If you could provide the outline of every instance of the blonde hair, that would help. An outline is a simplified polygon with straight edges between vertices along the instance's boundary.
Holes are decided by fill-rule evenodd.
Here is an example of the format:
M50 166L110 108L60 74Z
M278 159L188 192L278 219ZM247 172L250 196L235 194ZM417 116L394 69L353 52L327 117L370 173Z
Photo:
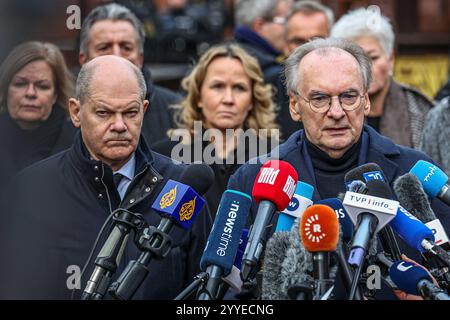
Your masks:
M40 60L44 61L48 64L52 71L53 79L55 88L55 92L57 96L57 104L66 111L68 110L68 101L74 92L74 78L68 69L63 56L58 47L53 44L49 43L35 41L31 41L20 44L14 48L0 66L0 113L6 112L6 104L8 93L8 89L11 81L15 74L29 63Z
M237 59L242 63L245 73L251 81L252 85L252 99L253 107L250 111L244 123L244 129L253 129L262 138L267 138L276 135L274 130L279 128L275 121L276 117L275 106L272 100L272 87L264 82L263 74L257 60L236 44L230 43L212 47L204 53L189 75L184 78L181 83L183 89L187 92L187 96L178 106L174 106L178 112L175 121L179 128L187 129L192 137L194 134L194 122L203 120L202 110L198 106L202 84L206 76L207 70L212 61L221 57L227 57ZM261 132L260 129L268 129ZM168 130L170 135L172 130Z

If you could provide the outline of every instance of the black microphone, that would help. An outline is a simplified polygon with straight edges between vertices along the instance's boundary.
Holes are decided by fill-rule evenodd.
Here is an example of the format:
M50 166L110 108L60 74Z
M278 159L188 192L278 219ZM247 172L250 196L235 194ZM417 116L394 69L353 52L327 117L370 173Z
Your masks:
M168 234L172 228L174 224L185 229L189 229L198 213L200 212L205 202L197 192L186 183L193 184L201 194L205 193L210 187L214 180L214 174L211 168L205 164L193 164L186 167L180 178L184 183L169 179L151 207L162 216L162 218L157 228L151 226L145 229L139 240L138 245L139 249L143 251L137 260L131 260L125 269L116 281L109 287L109 292L114 298L122 300L128 300L132 298L145 279L149 271L147 264L154 258L164 258L170 252L172 244L172 240Z
M109 285L111 278L116 271L123 255L124 249L128 241L129 234L132 229L136 231L143 228L146 224L145 220L143 219L142 215L118 208L113 214L113 219L115 223L113 228L97 256L95 260L95 268L81 296L81 300L98 300L102 299Z

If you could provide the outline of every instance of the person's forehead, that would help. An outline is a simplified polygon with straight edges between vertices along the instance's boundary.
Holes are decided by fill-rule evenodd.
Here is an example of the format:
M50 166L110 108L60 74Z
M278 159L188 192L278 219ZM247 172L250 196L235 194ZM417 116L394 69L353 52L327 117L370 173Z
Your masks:
M355 57L354 57L349 53L341 49L335 48L331 48L324 52L320 50L315 50L304 56L299 65L298 73L304 85L309 85L311 81L318 83L326 83L330 86L337 86L349 84L356 86L362 85L362 80L360 67Z
M322 12L316 11L318 12L305 12L299 11L292 15L288 21L288 26L290 25L292 26L301 25L304 27L312 27L311 25L313 22L313 26L326 26L328 25L328 21L326 15Z
M42 60L35 60L25 65L20 69L12 76L17 77L23 77L44 78L48 78L48 77L52 78L53 74L53 72L51 68L46 61Z
M132 41L137 41L137 32L129 21L125 20L101 20L94 23L91 28L90 35L91 40L97 40L109 38L119 39L123 40Z
M135 72L132 70L132 66L128 64L128 60L120 60L114 56L101 56L103 57L98 57L96 61L91 61L91 63L95 63L95 65L91 75L90 84L91 88L97 88L97 90L113 90L109 93L111 94L119 93L128 90L135 92L139 92L140 88Z
M333 47L333 48L316 49L310 52L304 56L300 62L299 67L299 72L312 71L316 68L326 65L328 66L333 65L337 68L354 68L357 72L359 69L359 65L356 59L353 55L346 51L342 49Z

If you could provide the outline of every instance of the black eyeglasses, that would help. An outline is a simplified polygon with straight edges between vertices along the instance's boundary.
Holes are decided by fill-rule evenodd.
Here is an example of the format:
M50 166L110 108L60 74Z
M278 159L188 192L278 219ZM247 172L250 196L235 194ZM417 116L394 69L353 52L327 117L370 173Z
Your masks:
M361 95L356 91L350 91L344 92L336 96L331 96L324 94L314 94L309 100L300 95L298 91L292 91L295 95L301 98L308 103L312 111L318 113L326 113L331 108L332 98L338 97L339 103L342 109L346 111L352 111L358 108L363 100L365 94Z

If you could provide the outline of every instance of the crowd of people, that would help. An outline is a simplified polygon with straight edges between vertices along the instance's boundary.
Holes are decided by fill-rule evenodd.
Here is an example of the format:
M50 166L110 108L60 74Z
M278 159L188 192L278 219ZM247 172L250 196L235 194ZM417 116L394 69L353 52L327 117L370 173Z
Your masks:
M26 42L15 47L0 65L0 136L4 146L0 162L0 200L3 206L0 233L0 299L71 299L74 289L67 286L68 268L75 266L82 270L75 295L78 299L94 268L92 254L97 255L100 247L93 244L106 241L107 235L100 232L118 209L141 213L149 225L158 225L161 219L150 208L168 179L180 180L189 163L204 162L211 168L216 178L203 197L207 202L190 230L172 229L172 247L168 255L152 263L145 281L134 297L142 299L172 299L186 287L200 271L200 261L223 193L229 188L251 195L254 181L263 163L251 159L269 154L292 165L299 174L299 180L314 186L313 201L336 197L339 192L345 192L344 176L349 170L370 162L379 164L391 184L421 159L436 164L450 176L450 143L447 138L450 125L448 90L442 89L438 100L431 100L416 89L397 82L392 78L395 59L395 32L388 18L382 15L376 28L367 23L372 13L363 8L350 11L336 21L332 10L316 1L264 0L236 0L234 39L212 46L204 52L180 84L180 93L154 84L149 70L144 64L145 35L142 22L127 7L114 3L98 6L85 17L80 32L79 62L81 69L76 77L69 72L60 49L53 44L39 41ZM120 274L129 261L139 257L139 249L130 241L123 247L116 274ZM450 232L450 207L436 199L430 204L446 230ZM400 249L418 263L421 255L409 249L399 237ZM258 204L253 200L247 226L256 219ZM275 231L277 215L268 223L273 227L268 237Z

